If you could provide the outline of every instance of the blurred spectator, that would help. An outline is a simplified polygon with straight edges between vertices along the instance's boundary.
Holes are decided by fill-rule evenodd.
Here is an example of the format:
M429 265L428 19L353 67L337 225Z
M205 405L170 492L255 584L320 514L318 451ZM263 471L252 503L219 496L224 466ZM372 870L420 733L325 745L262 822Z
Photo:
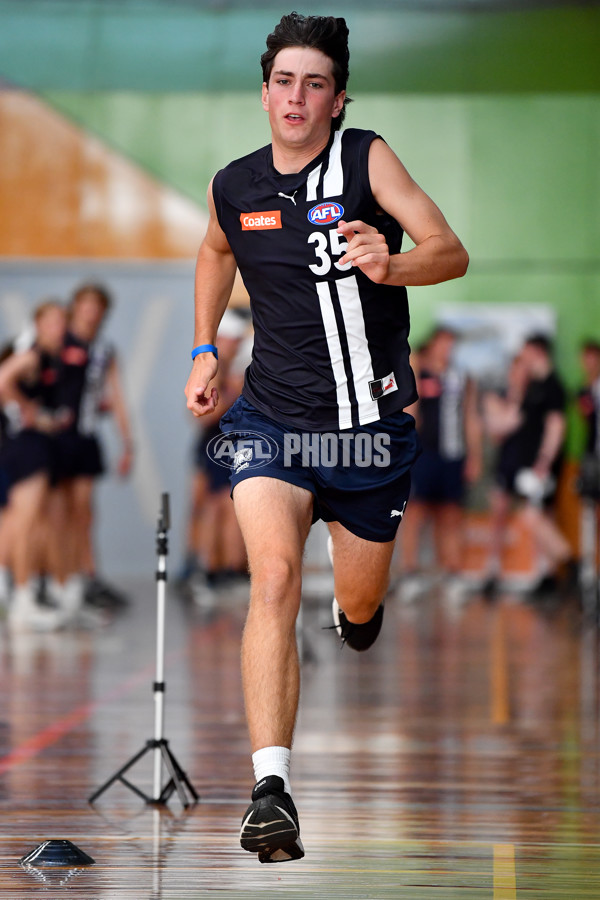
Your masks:
M124 595L98 577L93 542L93 498L96 480L105 470L102 450L97 432L98 418L101 413L112 413L121 438L122 450L118 465L119 475L126 476L131 469L133 454L131 431L115 349L99 336L112 302L107 290L100 285L84 284L76 290L69 308L68 327L61 356L61 377L57 387L57 402L71 412L71 426L57 437L57 487L53 494L51 508L53 526L50 530L51 569L57 574L50 587L57 600L74 614L81 612L85 600L97 606L119 606L126 602Z
M37 601L37 577L40 571L43 539L42 526L46 519L48 499L54 464L54 442L57 435L70 425L71 416L68 410L59 408L56 391L61 369L60 355L66 328L66 312L58 301L51 300L39 305L34 314L35 332L33 345L25 351L12 353L0 366L0 397L6 418L6 438L1 451L1 465L8 483L8 506L3 514L2 529L4 562L12 571L14 589L8 615L9 624L15 628L50 630L60 627L64 620L63 611L40 606ZM5 571L2 579L8 579Z
M578 490L583 502L580 506L580 548L581 554L579 580L584 610L590 610L597 613L599 590L598 574L599 554L598 540L600 519L600 341L588 340L581 347L580 359L584 377L584 383L578 393L578 408L586 426L585 446L579 469Z
M526 341L519 356L512 364L507 396L503 402L498 400L495 405L495 417L488 403L486 417L497 436L502 436L496 468L496 487L492 499L492 538L488 590L499 572L506 521L513 498L519 498L525 502L524 515L533 536L539 556L538 563L540 575L537 588L541 590L555 585L554 576L558 567L572 560L571 548L555 523L552 513L552 503L561 469L565 427L565 391L554 369L550 340L544 335L534 335Z
M429 520L434 527L435 566L447 576L445 585L450 593L462 590L464 586L461 581L463 542L463 505L465 486L479 478L482 464L481 422L478 410L476 384L453 364L452 355L456 339L454 332L443 327L436 330L418 356L414 364L419 396L417 404L410 411L415 415L422 451L412 471L413 487L403 526L402 549L404 578L402 592L404 599L411 599L427 585L419 573L423 529Z
M506 389L500 393L490 392L485 394L482 401L485 431L497 448L494 466L494 476L490 499L490 549L487 566L485 588L486 592L492 591L501 575L502 561L507 525L513 497L511 485L514 481L515 474L521 467L521 456L519 430L522 420L522 405L529 378L528 369L522 355L518 354L512 360L508 370Z
M589 340L582 345L581 352L581 364L584 374L584 383L578 394L578 407L586 423L586 437L585 454L594 457L600 457L600 342Z
M238 397L243 385L244 370L247 363L244 340L248 331L247 319L242 313L227 309L220 324L217 339L219 354L219 370L216 383L220 398L217 410L201 418L199 435L194 452L194 471L192 476L191 503L188 515L186 558L180 578L180 586L191 593L193 600L200 606L210 606L214 599L213 589L233 578L246 576L246 554L230 497L229 468L215 461L210 453L211 442L221 435L219 425L220 419Z

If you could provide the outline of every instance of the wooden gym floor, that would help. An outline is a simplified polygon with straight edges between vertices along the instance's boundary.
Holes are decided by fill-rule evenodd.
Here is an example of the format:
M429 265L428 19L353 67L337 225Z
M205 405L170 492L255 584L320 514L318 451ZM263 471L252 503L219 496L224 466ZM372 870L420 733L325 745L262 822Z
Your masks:
M465 606L449 605L434 591L417 605L388 602L384 631L376 646L362 656L340 647L329 625L328 600L308 597L304 609L304 684L291 778L307 856L300 862L266 866L239 848L237 834L252 784L238 670L238 654L245 595L224 594L214 615L199 615L168 590L166 737L202 800L185 812L175 794L162 812L147 806L121 784L110 787L92 808L86 798L152 736L156 586L150 581L132 586L134 604L101 634L1 635L0 898L89 898L93 900L186 900L214 893L227 898L389 898L457 900L581 900L600 897L600 794L598 633L581 624L573 606L544 607L505 597L491 604L477 597ZM45 839L69 839L97 861L92 867L76 870L22 869L18 859ZM150 792L150 756L129 773L132 781Z

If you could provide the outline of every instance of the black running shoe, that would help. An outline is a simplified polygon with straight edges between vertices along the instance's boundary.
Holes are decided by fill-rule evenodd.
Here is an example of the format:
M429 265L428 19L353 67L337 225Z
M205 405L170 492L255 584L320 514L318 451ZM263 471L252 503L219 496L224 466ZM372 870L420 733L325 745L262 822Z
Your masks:
M291 796L285 792L283 779L278 776L268 776L255 785L252 794L252 801L243 818L240 835L240 841L242 848L249 852L257 853L260 863L273 863L301 859L304 855L304 849L299 836L300 831L297 812Z
M381 629L384 608L383 603L378 607L374 615L368 622L359 624L349 622L334 597L332 607L334 626L342 640L342 644L346 644L353 649L360 652L367 650L376 640Z

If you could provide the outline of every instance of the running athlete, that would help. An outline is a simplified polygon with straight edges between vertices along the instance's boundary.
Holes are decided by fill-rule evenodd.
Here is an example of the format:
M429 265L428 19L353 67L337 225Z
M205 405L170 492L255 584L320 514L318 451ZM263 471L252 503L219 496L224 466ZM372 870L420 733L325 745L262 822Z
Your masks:
M413 419L402 410L417 398L409 362L407 285L433 284L465 274L468 255L436 206L415 183L387 144L375 132L341 128L347 103L348 32L344 18L285 15L268 39L261 61L263 73L262 100L271 127L271 144L220 170L208 190L210 221L197 260L194 364L186 388L188 408L198 417L215 409L219 394L212 384L218 365L215 337L231 291L237 264L249 293L256 339L242 394L221 422L223 431L237 442L231 478L234 505L247 548L251 580L250 605L242 643L242 677L256 783L242 824L241 845L267 864L304 856L289 780L290 751L298 704L300 674L294 626L300 603L302 552L312 521L322 517L330 529L335 588L334 621L345 643L360 651L371 645L379 632L395 535L408 496L411 464L418 452ZM279 447L270 464L244 437L260 434ZM409 252L399 252L404 230L416 245Z

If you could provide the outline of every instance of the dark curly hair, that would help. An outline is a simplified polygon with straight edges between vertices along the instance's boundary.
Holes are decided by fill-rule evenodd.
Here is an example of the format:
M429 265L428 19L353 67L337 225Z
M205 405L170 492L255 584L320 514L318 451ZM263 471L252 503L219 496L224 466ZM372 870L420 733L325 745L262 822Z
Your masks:
M273 31L266 39L267 49L261 56L261 63L264 83L268 84L275 57L279 51L287 47L307 47L319 50L331 59L336 94L346 89L349 73L348 29L344 18L338 18L331 16L304 16L292 11L289 15L284 15ZM332 120L332 130L338 130L342 125L345 117L346 105L352 101L346 96L340 115Z

